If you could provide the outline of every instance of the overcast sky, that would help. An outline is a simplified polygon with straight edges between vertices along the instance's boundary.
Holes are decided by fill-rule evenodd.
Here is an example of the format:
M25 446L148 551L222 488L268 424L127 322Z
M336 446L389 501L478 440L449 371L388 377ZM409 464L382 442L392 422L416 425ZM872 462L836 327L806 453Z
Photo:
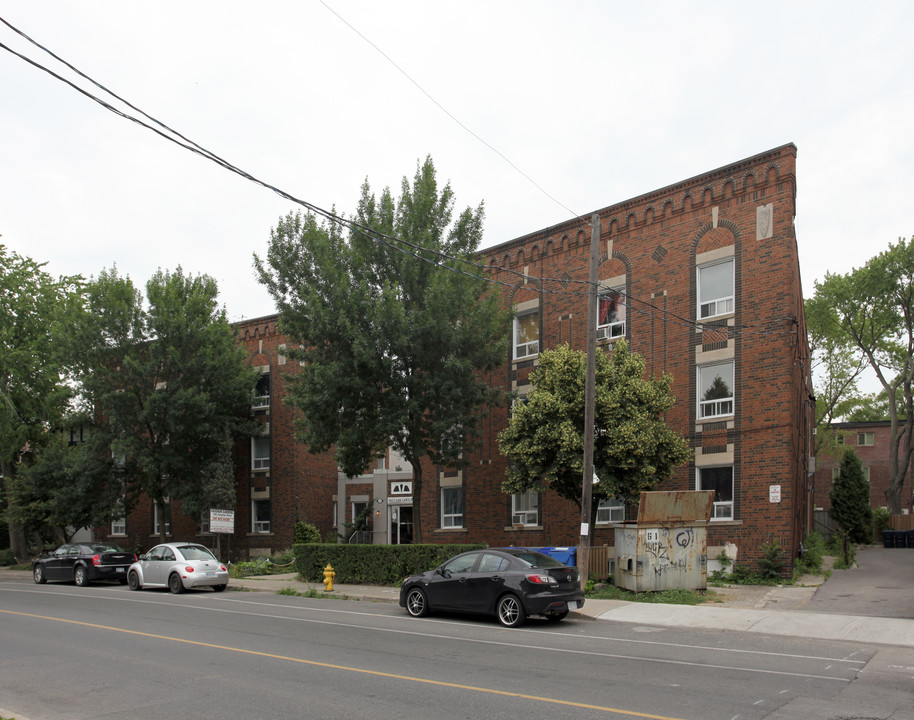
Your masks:
M798 145L797 233L805 294L827 271L845 273L914 230L911 170L914 165L914 2L890 2L580 2L309 0L259 2L159 0L155 2L3 0L0 17L150 115L258 178L323 208L351 213L366 177L374 190L399 187L427 154L457 194L457 210L485 201L487 247L645 193L787 143ZM274 304L252 274L252 255L265 253L272 226L297 206L111 113L66 85L0 48L0 244L47 264L50 273L92 275L115 265L141 286L159 267L215 276L231 320L271 314ZM48 55L0 24L0 42L73 80L78 78Z

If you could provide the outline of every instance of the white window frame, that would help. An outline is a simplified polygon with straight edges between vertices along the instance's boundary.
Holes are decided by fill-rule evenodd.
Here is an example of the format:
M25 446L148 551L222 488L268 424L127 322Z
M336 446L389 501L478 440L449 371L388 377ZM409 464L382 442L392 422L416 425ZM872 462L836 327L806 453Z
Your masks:
M703 365L697 368L697 412L699 420L733 416L735 407L735 364L732 360L726 362ZM703 400L703 395L713 382L710 378L707 383L702 380L705 373L721 367L728 367L730 371L730 397Z
M625 505L624 501L618 498L600 499L598 505L596 519L596 524L611 524L624 522L625 516Z
M269 372L263 372L259 377L253 391L251 409L262 409L270 407L271 393L270 393L272 382ZM267 394L257 394L257 386L264 377L266 377L267 389Z
M465 495L463 486L441 487L441 527L451 529L464 527L465 501ZM449 508L448 495L453 493L457 494L456 508L460 512L447 512Z
M730 482L731 486L730 491L731 500L718 500L716 492L713 504L711 522L720 522L731 521L735 519L734 502L735 488L734 469L732 465L721 465L696 468L696 489L698 490L715 488L702 488L702 473L706 471L719 470L725 468L730 470Z
M256 472L269 471L270 467L271 453L270 440L269 436L252 436L251 441L251 469ZM262 444L266 449L266 455L257 455L258 443Z
M625 295L625 287L623 286L604 288L599 294L597 305L597 340L606 339L612 339L625 336L627 316L626 305L624 301ZM611 321L601 323L602 305L604 298L608 298L612 295L618 296L615 300L622 309L616 312L615 316L618 317L621 311L621 320L616 319Z
M170 501L166 499L164 502L165 524L165 535L168 536L172 535L171 529L172 525L170 515ZM159 503L153 502L153 535L156 536L160 535Z
M251 532L255 534L269 534L271 531L271 522L272 510L270 498L255 498L251 500ZM269 519L263 520L257 511L258 504L265 505L267 511L267 515Z
M514 359L518 360L536 356L539 354L540 344L540 310L538 307L533 309L520 312L515 316L513 324L513 341ZM530 318L532 315L535 319L536 339L520 343L519 338L519 332L523 318Z
M110 527L110 535L115 536L126 536L126 517L122 517L120 518L113 518Z
M735 306L735 262L733 258L708 263L698 266L696 270L697 276L698 319L703 320L733 314ZM703 271L710 271L714 268L718 268L728 264L730 271L730 293L726 294L705 298L702 291L702 277ZM711 283L706 281L706 285Z
M511 515L513 525L522 525L527 527L539 525L539 500L540 492L533 490L528 490L522 493L516 493L512 494L512 510Z
M875 432L867 432L861 431L857 433L857 446L862 447L873 447L875 444Z

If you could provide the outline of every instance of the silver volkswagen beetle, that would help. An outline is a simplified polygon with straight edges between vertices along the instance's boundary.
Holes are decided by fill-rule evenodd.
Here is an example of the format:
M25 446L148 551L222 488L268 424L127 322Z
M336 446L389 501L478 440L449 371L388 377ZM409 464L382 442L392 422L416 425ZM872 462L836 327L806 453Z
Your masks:
M211 587L218 592L225 590L228 584L229 574L226 565L217 560L210 550L200 544L176 542L157 545L130 566L127 573L128 586L132 591L144 588L168 588L171 593L178 594L187 589L202 587Z

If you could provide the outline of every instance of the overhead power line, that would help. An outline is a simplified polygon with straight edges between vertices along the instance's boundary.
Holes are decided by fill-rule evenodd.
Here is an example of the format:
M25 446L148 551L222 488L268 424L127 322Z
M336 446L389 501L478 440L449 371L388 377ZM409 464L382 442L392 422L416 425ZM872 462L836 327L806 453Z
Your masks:
M474 273L446 263L458 263L487 273L489 266L465 257L453 256L441 251L421 246L361 224L295 196L241 169L145 112L92 78L0 17L0 22L82 78L150 122L145 121L120 109L38 62L0 42L0 47L18 58L53 77L113 113L157 134L161 137L222 167L333 223L362 234L399 252L428 263L496 285L516 290L525 287L531 276L509 268L498 266L497 270L522 279L522 284L514 284L493 278L487 275ZM681 317L669 311L625 293L621 293L629 302L623 303L635 312L653 317L658 320L692 329L720 330L729 334L758 334L767 335L794 334L796 330L788 331L767 330L752 326L717 328L710 324ZM537 291L547 294L586 297L597 291L588 281L565 278L535 277L541 286ZM565 289L567 285L586 285L588 290L578 291ZM542 287L542 283L558 283L563 289L550 289ZM765 325L778 325L791 319L774 319ZM632 301L643 306L635 308Z

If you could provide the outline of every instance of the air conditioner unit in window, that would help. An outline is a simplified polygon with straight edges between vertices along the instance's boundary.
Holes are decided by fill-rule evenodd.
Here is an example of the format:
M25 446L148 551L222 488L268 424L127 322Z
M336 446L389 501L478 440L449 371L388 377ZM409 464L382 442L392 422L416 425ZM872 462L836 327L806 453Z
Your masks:
M596 339L599 340L605 339L609 337L610 330L609 326L597 328L596 335Z

